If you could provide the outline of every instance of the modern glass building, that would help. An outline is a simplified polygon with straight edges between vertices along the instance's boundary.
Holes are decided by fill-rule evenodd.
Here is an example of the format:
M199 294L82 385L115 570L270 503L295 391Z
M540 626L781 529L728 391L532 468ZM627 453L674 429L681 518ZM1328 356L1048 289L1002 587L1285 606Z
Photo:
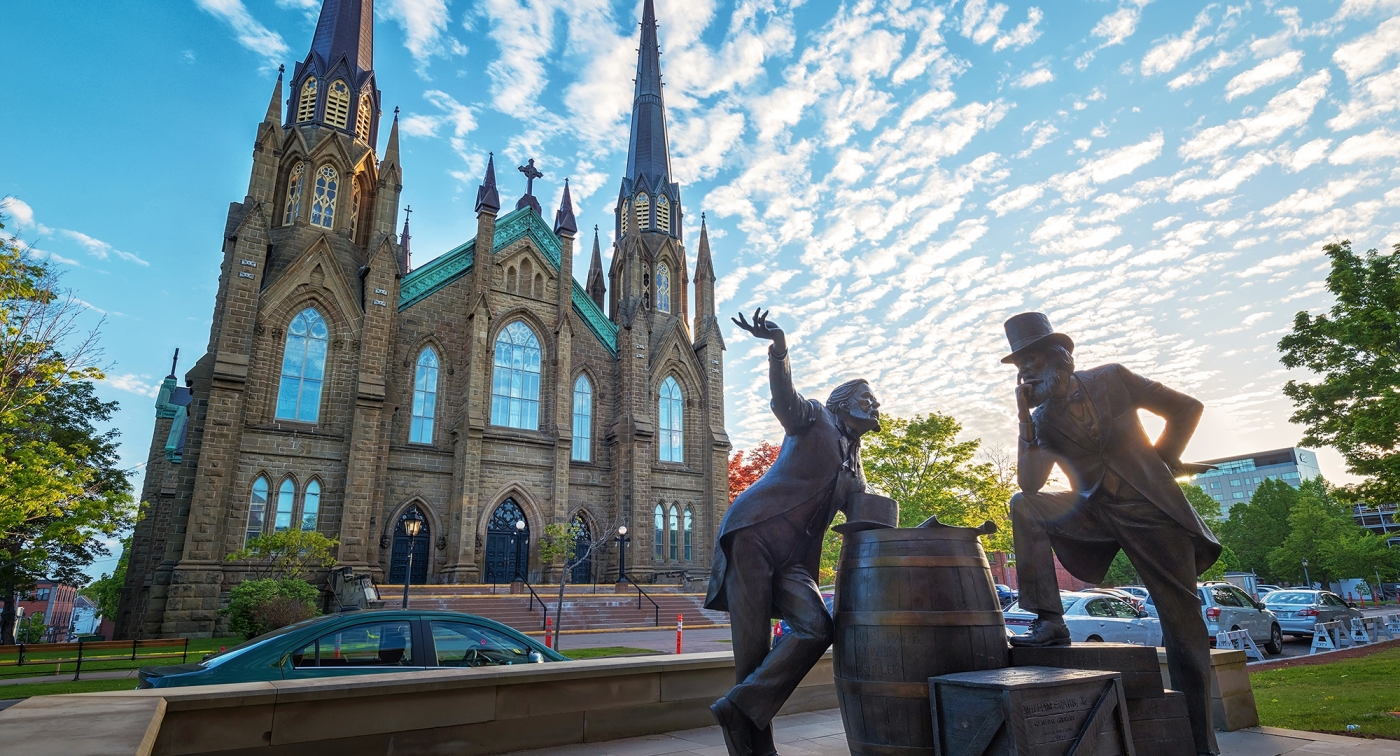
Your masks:
M1192 483L1202 488L1222 504L1222 515L1228 517L1231 505L1248 501L1263 480L1278 479L1297 487L1302 481L1321 475L1316 453L1302 448L1287 448L1205 461L1218 469L1192 477Z

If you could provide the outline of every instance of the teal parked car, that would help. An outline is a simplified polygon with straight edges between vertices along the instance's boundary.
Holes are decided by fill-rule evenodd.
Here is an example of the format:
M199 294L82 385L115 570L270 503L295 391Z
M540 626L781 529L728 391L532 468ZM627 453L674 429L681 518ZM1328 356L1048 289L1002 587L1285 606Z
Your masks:
M480 616L442 611L376 610L341 613L314 618L276 630L211 656L198 663L140 668L138 688L153 688L300 679L421 670L438 667L473 667L564 661L568 659L514 629Z

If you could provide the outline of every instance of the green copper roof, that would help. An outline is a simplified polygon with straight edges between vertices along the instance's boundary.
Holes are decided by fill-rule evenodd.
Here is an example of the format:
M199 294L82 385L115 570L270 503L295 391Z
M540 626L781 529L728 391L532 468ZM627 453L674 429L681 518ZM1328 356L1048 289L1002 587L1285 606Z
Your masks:
M403 311L469 272L474 264L476 239L472 239L406 275L401 281L399 311ZM541 217L528 208L522 208L501 217L497 223L492 254L525 237L559 270L561 265L562 246L558 238L547 226ZM614 357L617 353L617 328L586 294L576 281L570 281L572 306L575 312Z

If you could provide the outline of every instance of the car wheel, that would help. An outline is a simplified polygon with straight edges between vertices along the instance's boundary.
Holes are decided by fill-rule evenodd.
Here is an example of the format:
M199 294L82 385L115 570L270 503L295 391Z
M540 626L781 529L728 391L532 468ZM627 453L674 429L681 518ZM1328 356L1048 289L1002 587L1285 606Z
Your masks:
M1283 649L1283 635L1279 626L1275 623L1271 628L1269 641L1263 645L1265 652L1271 655L1277 655L1282 653Z
M1086 642L1097 643L1102 643L1103 639L1099 636L1095 635L1092 635L1086 638Z

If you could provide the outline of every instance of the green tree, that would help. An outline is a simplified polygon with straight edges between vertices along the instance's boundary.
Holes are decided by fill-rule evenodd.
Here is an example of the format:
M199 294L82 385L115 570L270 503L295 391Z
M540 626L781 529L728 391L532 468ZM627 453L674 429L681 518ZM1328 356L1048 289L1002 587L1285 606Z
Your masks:
M1271 565L1270 554L1289 537L1289 517L1299 498L1299 490L1281 480L1271 479L1262 481L1249 501L1232 506L1228 518L1215 530L1223 546L1231 550L1237 561L1238 569L1253 572L1270 582L1291 580L1292 570L1279 574Z
M227 617L229 630L245 638L250 639L279 628L318 615L317 602L319 592L316 587L301 579L293 577L284 577L280 579L266 579L244 580L230 590L229 606L219 611Z
M338 543L338 539L331 539L316 531L290 529L260 535L248 540L243 548L226 556L227 561L244 561L252 573L261 579L305 578L317 570L335 567L336 561L332 554Z
M975 527L990 519L997 527L999 532L982 540L987 550L1011 551L1009 502L1014 490L1014 474L994 459L977 459L981 439L958 442L956 438L963 428L953 417L932 412L929 416L917 415L913 419L889 418L882 420L882 430L869 436L862 449L862 457L867 480L872 486L885 492L899 503L901 528L916 526L933 515L946 525Z
M115 619L120 601L120 592L125 582L132 539L128 535L122 542L122 550L113 573L106 573L78 592L96 604L98 616Z
M1218 534L1221 523L1221 504L1198 486L1183 483L1181 487L1188 501L1209 527ZM1103 585L1108 586L1136 585L1141 583L1141 578L1125 554L1120 550L1111 564ZM1221 558L1201 576L1202 580L1222 579L1226 571L1238 569L1238 561L1234 554L1226 547L1222 552Z
M1380 254L1373 249L1360 256L1353 253L1349 240L1323 247L1332 264L1325 284L1336 300L1329 313L1313 316L1301 311L1295 315L1292 332L1280 340L1281 362L1288 368L1306 368L1321 377L1317 382L1288 381L1283 392L1294 401L1296 410L1291 420L1306 427L1302 445L1330 445L1343 455L1351 472L1367 478L1358 493L1374 501L1400 501L1400 254L1400 244L1390 254Z
M575 567L588 561L596 554L603 551L616 530L615 525L600 529L596 533L582 525L580 519L576 518L569 523L555 523L547 525L540 546L541 562L546 565L557 564L561 567L552 638L553 647L557 650L562 626L562 607L565 595L565 589Z
M28 459L23 450L42 446L49 459L62 459L59 467L7 477L0 471L0 479L13 485L0 494L0 509L10 504L6 497L23 496L25 491L52 492L62 488L62 497L47 501L40 511L18 519L0 539L0 599L6 603L0 618L0 643L13 643L14 608L16 595L32 586L37 579L45 577L78 587L88 582L84 570L98 558L109 553L102 541L132 526L135 514L128 471L118 466L117 430L98 431L97 425L109 422L117 403L99 401L91 381L67 382L48 392L43 401L29 405L11 415L16 422L0 431L0 465ZM34 479L49 475L59 483L41 481L32 486L15 482L21 478Z
M1347 576L1338 572L1339 565L1332 558L1338 540L1352 536L1355 529L1361 529L1353 520L1350 506L1336 500L1331 494L1325 481L1320 477L1303 482L1299 490L1297 502L1287 517L1288 533L1283 542L1269 553L1269 564L1275 574L1288 580L1303 582L1305 575L1325 585L1336 579ZM1306 571L1301 565L1304 558L1310 562Z
M17 623L15 630L15 642L28 644L44 642L47 628L44 621L45 615L43 611L36 611Z

